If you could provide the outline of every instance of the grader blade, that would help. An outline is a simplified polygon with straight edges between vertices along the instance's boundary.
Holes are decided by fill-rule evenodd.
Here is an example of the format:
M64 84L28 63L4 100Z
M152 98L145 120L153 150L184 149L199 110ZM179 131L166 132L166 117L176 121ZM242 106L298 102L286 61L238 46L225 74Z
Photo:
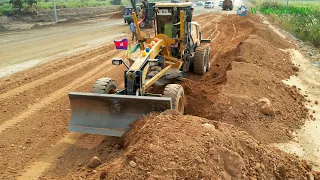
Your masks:
M143 115L153 112L161 112L172 107L171 98L167 97L132 96L128 95L103 94L70 92L69 96L72 111L70 124L68 130L76 132L120 137L130 128L129 125Z

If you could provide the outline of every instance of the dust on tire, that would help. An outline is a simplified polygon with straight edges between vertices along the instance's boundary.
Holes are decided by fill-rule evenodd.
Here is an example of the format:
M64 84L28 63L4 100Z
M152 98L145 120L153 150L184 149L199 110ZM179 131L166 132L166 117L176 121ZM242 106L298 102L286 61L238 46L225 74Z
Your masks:
M207 72L206 61L207 49L206 47L200 47L196 50L194 58L193 69L196 74L201 75L205 74L206 70Z
M94 93L107 94L113 94L117 91L118 87L117 83L112 79L110 78L102 77L104 78L99 78L95 83L93 87L93 88L92 92Z
M171 97L172 99L172 108L178 111L179 111L179 107L177 107L179 103L179 100L181 100L181 111L180 109L181 114L184 114L184 105L185 99L184 94L184 90L182 86L178 84L167 84L165 88L163 94L163 96L167 97Z

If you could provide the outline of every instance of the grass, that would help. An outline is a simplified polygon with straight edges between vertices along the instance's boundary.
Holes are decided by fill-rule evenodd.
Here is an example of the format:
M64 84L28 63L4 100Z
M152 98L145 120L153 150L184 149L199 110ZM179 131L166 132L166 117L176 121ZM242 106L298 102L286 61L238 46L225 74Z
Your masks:
M67 0L65 1L59 0L56 1L56 6L58 9L63 8L76 8L91 7L106 6L110 5L110 0L104 0L100 1L94 0ZM51 2L39 1L34 7L40 10L41 8L42 10L49 9L53 9L53 4L51 0Z
M9 0L0 0L0 16L4 15L10 12L11 10L11 5L9 4Z
M97 7L110 6L112 0L56 0L56 5L57 9L66 8L78 8L93 7ZM47 10L52 9L54 8L53 4L53 0L37 0L37 4L33 5L38 10ZM11 12L11 9L12 5L8 3L11 0L0 0L0 16L2 16L7 14ZM121 0L122 5L127 6L131 5L130 0ZM162 1L164 0L148 0L149 2ZM138 0L138 5L142 4Z
M311 42L316 48L320 48L320 1L292 1L290 0L289 3L288 9L292 9L296 8L301 9L301 7L307 7L311 10L306 13L293 13L275 14L269 15L274 17L275 21L279 23L282 28L290 33L299 39L307 42ZM286 3L283 1L274 1L270 2L266 1L253 1L254 7L271 8L273 7L279 9L286 9Z
M111 4L111 0L56 0L56 5L57 9L66 8L76 8L93 7L110 6ZM34 5L34 9L35 8L38 10L45 10L52 9L54 8L53 4L53 0L38 0L38 3ZM9 0L0 0L0 16L3 15L5 15L11 12L11 8L12 6L13 5L9 4ZM130 5L130 1L128 0L122 0L122 5Z

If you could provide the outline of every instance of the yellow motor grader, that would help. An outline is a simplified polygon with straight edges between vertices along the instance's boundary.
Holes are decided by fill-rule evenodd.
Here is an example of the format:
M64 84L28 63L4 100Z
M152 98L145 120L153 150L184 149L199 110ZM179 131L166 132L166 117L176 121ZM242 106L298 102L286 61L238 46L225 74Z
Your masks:
M129 125L143 115L153 112L160 112L170 109L174 109L184 115L184 105L185 99L183 86L174 83L181 80L185 77L184 72L192 71L196 74L201 75L205 74L210 69L210 46L200 46L205 43L210 43L211 39L202 39L199 23L192 21L193 10L191 1L181 3L155 3L148 17L155 22L155 37L142 38L136 14L133 13L134 22L137 29L137 33L140 45L140 55L129 64L123 58L112 58L112 65L125 65L127 69L124 73L124 89L119 89L117 84L113 79L106 77L99 78L95 83L91 93L77 92L70 92L69 97L71 104L72 113L69 127L69 131L120 137L130 128ZM154 91L154 89L160 89L160 93Z

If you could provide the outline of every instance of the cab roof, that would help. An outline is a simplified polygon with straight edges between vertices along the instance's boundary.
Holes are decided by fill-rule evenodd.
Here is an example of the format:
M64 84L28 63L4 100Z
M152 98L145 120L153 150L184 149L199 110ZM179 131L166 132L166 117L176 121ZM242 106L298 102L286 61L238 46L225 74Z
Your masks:
M156 7L190 7L192 6L192 2L185 2L183 3L157 3L153 6Z

